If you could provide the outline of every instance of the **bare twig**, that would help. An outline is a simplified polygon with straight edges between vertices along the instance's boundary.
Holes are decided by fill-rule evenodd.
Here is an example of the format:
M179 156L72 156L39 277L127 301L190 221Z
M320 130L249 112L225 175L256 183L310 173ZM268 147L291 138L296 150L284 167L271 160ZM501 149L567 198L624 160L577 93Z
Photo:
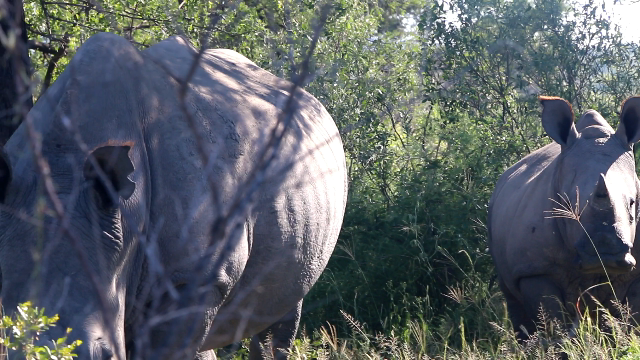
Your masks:
M27 28L30 33L43 37L50 40L50 41L63 42L64 40L64 35L49 34L39 31L32 26L28 24L27 23Z

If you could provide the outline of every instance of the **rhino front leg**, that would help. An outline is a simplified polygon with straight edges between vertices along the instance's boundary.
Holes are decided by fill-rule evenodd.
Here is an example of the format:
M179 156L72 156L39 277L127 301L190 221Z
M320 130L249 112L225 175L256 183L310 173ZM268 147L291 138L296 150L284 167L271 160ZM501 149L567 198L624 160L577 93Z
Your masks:
M287 359L287 355L286 350L292 346L297 332L301 315L302 305L302 300L300 300L295 307L280 320L258 334L252 337L250 345L250 360L272 359L277 360L282 360Z
M626 294L624 299L622 300L623 304L627 304L630 308L631 315L633 319L633 324L640 324L640 277L632 282L629 286Z
M529 318L526 313L524 305L518 300L504 284L500 278L499 281L499 285L505 297L509 318L511 322L519 340L525 340L528 338L528 334L533 334L535 327L534 319Z
M534 323L538 326L542 326L547 327L551 325L550 323L540 324L540 309L542 308L545 315L545 319L554 320L558 320L562 324L566 323L571 324L570 319L567 319L564 305L565 301L561 288L549 277L543 275L523 278L519 282L520 291L524 300L523 305L525 316L530 324ZM531 329L535 331L535 325L530 325L524 324L528 332Z

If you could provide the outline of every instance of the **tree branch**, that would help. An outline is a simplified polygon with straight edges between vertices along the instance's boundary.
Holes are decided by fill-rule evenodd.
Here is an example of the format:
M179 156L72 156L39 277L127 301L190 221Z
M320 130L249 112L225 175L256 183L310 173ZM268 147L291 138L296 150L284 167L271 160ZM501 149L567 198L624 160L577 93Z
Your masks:
M58 50L54 48L51 44L48 44L34 40L29 40L28 43L28 49L33 50L37 50L43 53L54 55L57 54Z
M66 53L68 42L68 34L65 34L65 37L62 39L60 47L53 53L53 55L49 61L46 74L43 82L43 86L42 93L44 93L51 83L54 71L57 63Z

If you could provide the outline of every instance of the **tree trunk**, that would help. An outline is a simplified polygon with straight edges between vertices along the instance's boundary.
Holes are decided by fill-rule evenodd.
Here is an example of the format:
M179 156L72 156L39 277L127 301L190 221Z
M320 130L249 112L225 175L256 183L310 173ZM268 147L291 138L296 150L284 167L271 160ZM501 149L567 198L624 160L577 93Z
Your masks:
M23 117L33 105L30 86L30 78L31 72L27 44L27 33L22 0L0 0L0 26L7 39L16 38L13 47L10 40L5 43L0 42L0 145L4 145L23 119Z

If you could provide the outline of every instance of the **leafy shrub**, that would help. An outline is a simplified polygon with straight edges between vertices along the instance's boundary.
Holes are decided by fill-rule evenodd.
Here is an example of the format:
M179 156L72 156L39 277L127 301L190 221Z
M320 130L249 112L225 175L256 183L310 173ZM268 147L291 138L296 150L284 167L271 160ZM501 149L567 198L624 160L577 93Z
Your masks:
M33 306L30 302L19 304L15 313L14 317L3 316L0 328L2 332L2 345L4 345L3 352L7 349L19 352L28 360L71 360L73 356L77 356L73 352L77 346L81 345L82 341L76 340L70 344L67 344L67 337L71 331L71 327L66 330L66 335L58 339L51 341L51 345L42 345L38 343L44 333L56 324L59 318L58 315L49 317L44 314L44 310ZM0 359L4 359L7 355L4 353L0 355Z

